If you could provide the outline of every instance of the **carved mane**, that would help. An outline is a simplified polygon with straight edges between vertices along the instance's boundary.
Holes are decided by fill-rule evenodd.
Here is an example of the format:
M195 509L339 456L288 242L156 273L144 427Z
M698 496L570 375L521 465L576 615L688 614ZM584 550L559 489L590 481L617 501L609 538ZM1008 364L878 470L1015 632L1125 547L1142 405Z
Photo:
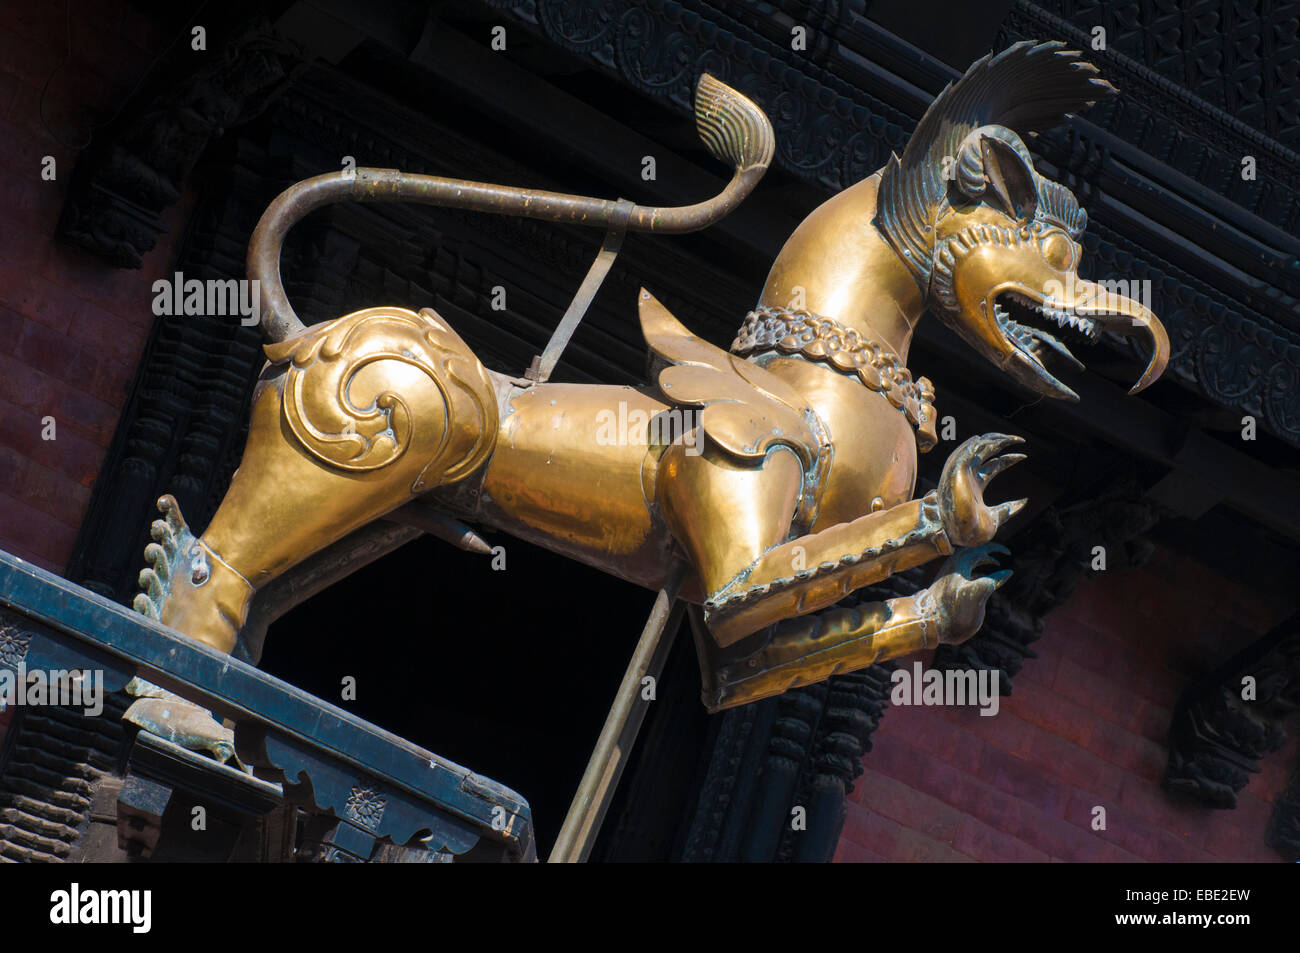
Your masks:
M982 126L1000 125L1023 135L1062 123L1066 116L1118 91L1099 75L1099 71L1059 41L1020 41L997 55L989 54L974 63L964 75L941 92L919 122L901 157L893 153L882 174L874 223L924 290L929 282L934 221L950 186L944 175L944 157L956 158L969 132ZM1041 197L1049 204L1061 202L1053 189Z

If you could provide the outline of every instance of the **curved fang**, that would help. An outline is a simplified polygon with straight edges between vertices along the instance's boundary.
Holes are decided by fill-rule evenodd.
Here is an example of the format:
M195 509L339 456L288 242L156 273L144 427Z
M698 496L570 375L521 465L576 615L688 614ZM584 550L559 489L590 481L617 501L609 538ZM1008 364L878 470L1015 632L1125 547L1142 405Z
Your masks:
M1143 309L1144 315L1133 317L1130 327L1132 333L1125 336L1136 336L1143 331L1150 337L1152 346L1152 355L1142 377L1128 390L1130 395L1138 393L1157 380L1165 370L1170 356L1170 343L1168 335L1162 323L1148 309Z
M1115 293L1102 285L1088 281L1077 281L1072 293L1062 303L1066 309L1094 320L1100 328L1131 338L1142 336L1150 339L1152 352L1149 362L1142 375L1129 391L1130 395L1140 392L1158 379L1166 368L1170 354L1170 341L1163 324L1151 310L1137 301Z

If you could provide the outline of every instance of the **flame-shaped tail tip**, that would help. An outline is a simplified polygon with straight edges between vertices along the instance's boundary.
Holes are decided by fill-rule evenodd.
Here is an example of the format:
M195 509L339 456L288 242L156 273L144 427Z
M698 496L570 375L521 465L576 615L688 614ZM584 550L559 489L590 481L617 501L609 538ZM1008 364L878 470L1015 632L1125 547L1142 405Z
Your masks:
M752 100L705 72L697 84L695 110L698 134L712 155L740 170L756 167L767 168L774 154L775 138L769 118Z

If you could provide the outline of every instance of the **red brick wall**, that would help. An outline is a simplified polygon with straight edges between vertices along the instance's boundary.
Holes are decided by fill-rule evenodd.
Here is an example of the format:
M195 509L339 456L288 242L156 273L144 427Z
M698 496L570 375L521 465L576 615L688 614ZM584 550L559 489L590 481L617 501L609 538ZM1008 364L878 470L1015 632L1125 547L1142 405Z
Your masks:
M73 4L71 60L52 77L45 101L46 130L39 111L41 89L68 52L64 3L0 3L0 547L53 571L63 570L151 325L151 282L168 273L174 239L187 211L178 205L169 217L169 230L138 272L114 270L90 255L55 243L53 237L77 153L61 144L83 143L93 122L110 118L168 39L121 1ZM55 157L57 179L41 179L42 158ZM42 418L55 419L56 440L42 440Z
M1299 750L1295 739L1265 760L1231 812L1172 802L1160 789L1171 710L1183 688L1209 667L1228 658L1289 615L1293 596L1251 596L1191 559L1162 550L1142 569L1085 580L1068 603L1047 617L1045 632L996 716L984 717L974 708L890 707L885 714L848 807L848 816L836 857L837 861L1136 861L1281 861L1264 842L1273 799L1282 789ZM1092 808L1105 806L1107 830L1092 831Z

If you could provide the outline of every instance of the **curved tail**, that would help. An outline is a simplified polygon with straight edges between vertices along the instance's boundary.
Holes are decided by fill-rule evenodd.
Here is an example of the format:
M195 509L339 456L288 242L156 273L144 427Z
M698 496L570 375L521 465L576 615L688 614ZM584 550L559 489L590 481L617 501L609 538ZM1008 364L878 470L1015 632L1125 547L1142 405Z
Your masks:
M290 187L273 201L258 223L248 249L247 276L259 282L261 307L260 326L269 342L280 343L305 329L287 299L280 279L279 262L283 240L289 229L314 209L343 201L403 201L526 217L562 223L608 227L628 206L610 200L380 169L361 168L308 178ZM712 155L733 165L734 174L722 192L704 202L678 207L633 206L624 227L636 231L676 234L704 229L729 213L752 191L772 160L775 139L769 119L754 102L706 73L696 86L696 130Z

